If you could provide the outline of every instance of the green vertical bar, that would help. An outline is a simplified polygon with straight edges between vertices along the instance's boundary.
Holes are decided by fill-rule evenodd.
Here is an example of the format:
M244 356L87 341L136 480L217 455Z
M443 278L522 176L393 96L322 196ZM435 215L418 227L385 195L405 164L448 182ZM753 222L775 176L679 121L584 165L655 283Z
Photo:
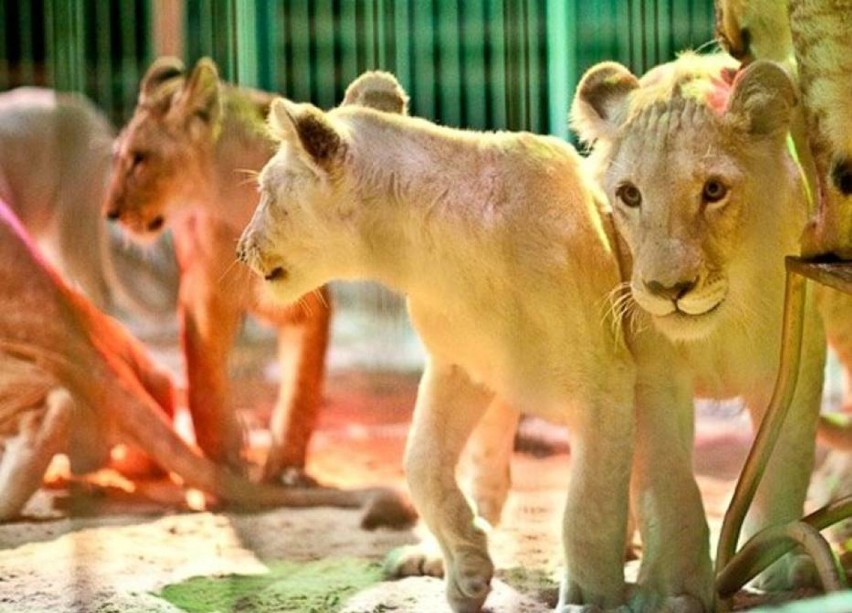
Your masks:
M416 81L411 73L410 38L409 24L410 16L410 6L408 0L391 0L396 3L393 18L393 26L396 36L396 41L394 62L396 75L400 82L412 98L412 113L417 114L419 108L414 101Z
M32 5L30 1L18 2L19 18L18 30L20 34L19 38L21 55L19 66L19 78L20 82L30 84L34 82L33 40ZM61 28L65 25L62 21L54 25Z
M420 115L435 120L437 114L435 88L435 81L436 77L433 32L434 25L432 19L433 0L418 0L411 6L414 27L414 31L410 33L413 43L412 71L416 78L418 86L415 91Z
M671 4L671 0L657 0L657 6L658 8L656 17L657 23L656 29L658 45L658 55L655 59L655 63L659 64L673 59L674 50L671 45L672 39L672 32L671 27L672 23Z
M527 77L528 115L528 122L527 129L538 133L547 132L546 58L543 58L546 32L545 27L544 3L535 0L525 0L526 26L526 45L528 49L528 58L526 70Z
M504 5L503 0L486 0L485 5L486 21L489 25L488 35L486 43L488 56L487 79L487 85L489 101L489 109L488 124L491 129L509 129L507 102L506 65L505 58L506 53L505 26L503 13Z
M549 106L549 119L548 132L564 138L568 137L567 119L574 88L580 76L577 53L578 42L573 32L577 19L577 0L547 0L546 8L547 48L547 67Z
M233 9L235 25L234 29L235 41L235 59L237 66L237 83L253 87L259 87L261 81L259 67L259 55L258 42L261 38L256 31L257 17L257 7L256 0L241 0L234 3Z
M83 5L79 3L73 3L49 1L45 3L45 20L49 27L46 59L53 69L52 77L53 85L56 89L66 91L83 91L83 70L85 61L82 32L82 16Z
M435 76L438 80L438 96L440 107L442 124L456 126L461 126L461 108L460 91L467 86L461 80L460 44L458 35L459 17L458 4L450 2L441 2L438 4L437 35L436 39L441 55L440 75Z
M112 114L116 110L114 106L112 57L110 37L111 33L110 12L110 0L97 0L95 6L96 35L98 96L100 105L108 109Z
M523 72L524 68L524 53L522 32L523 28L523 18L521 0L504 0L504 14L505 24L504 29L505 45L505 69L507 120L507 127L511 130L524 129L526 111L525 85Z
M138 91L139 74L135 33L135 25L134 2L118 2L118 16L120 24L121 57L119 78L121 82L121 98L125 107L132 107Z
M291 97L301 101L308 101L311 97L311 87L314 67L310 65L310 40L308 0L287 0L289 5L289 13L290 23L288 28L291 44L293 74L289 75L289 80L292 86Z
M483 0L466 0L463 9L463 21L461 25L461 49L462 53L461 68L463 75L463 81L461 85L464 93L463 120L465 126L476 129L485 129L489 126L487 114L487 81L485 56L486 40L486 24L483 18L485 9Z
M334 9L332 0L313 0L313 26L314 64L315 77L314 82L316 102L321 108L331 108L341 101L337 99L335 77L336 73L334 49L335 45L334 18Z
M378 59L376 51L376 24L374 16L374 0L361 0L358 4L359 9L359 22L363 25L359 33L362 55L359 59L359 73L368 70L378 68Z
M213 33L213 20L211 0L199 0L198 25L198 39L199 43L197 51L199 56L214 56ZM190 58L191 62L199 58Z
M358 46L357 33L356 2L341 0L339 25L340 65L340 80L343 88L358 75Z

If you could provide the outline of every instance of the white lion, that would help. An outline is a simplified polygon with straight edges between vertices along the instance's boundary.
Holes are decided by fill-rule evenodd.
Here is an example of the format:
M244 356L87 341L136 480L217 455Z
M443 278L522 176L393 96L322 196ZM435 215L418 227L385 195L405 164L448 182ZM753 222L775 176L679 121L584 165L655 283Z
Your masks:
M655 68L639 80L624 67L608 61L590 69L579 84L572 120L583 140L595 144L591 161L611 202L615 223L634 260L629 290L638 307L637 320L650 322L650 333L660 332L674 343L674 355L661 362L662 351L642 353L640 372L656 369L657 397L637 398L639 418L659 420L649 431L669 432L669 445L638 445L635 480L640 497L635 500L647 555L661 565L643 565L640 581L655 581L668 593L695 579L687 562L706 550L706 530L683 530L683 518L703 516L692 475L692 395L715 398L742 396L757 424L772 394L779 362L785 278L784 256L798 253L799 239L806 217L806 204L800 172L787 148L786 139L796 95L792 81L776 63L758 61L736 75L737 63L727 56L700 57L688 53L675 62ZM822 390L825 344L820 318L808 294L801 365L796 391L784 430L746 522L746 534L800 517L814 458L814 436ZM790 555L765 572L760 583L767 588L786 588L805 579L800 560Z
M570 426L573 434L572 470L564 519L565 572L559 610L572 610L573 605L616 607L624 601L623 561L633 429L634 366L630 355L614 330L607 310L610 291L619 284L619 269L598 200L580 170L580 158L570 146L554 138L526 134L465 132L437 126L424 120L367 108L404 109L404 95L392 75L372 72L350 86L346 101L359 100L328 112L279 98L272 106L269 121L281 147L260 175L261 202L239 243L238 252L280 301L289 302L333 279L373 279L406 294L411 318L428 351L404 463L415 504L443 549L449 602L456 611L478 611L486 599L493 570L484 533L457 485L454 473L460 451L486 408L505 404Z

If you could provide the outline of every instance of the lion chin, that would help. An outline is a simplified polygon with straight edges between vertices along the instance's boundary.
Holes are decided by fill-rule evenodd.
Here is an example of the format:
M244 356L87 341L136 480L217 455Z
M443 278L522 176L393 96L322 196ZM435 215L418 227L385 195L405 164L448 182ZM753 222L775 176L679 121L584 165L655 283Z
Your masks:
M683 343L695 342L708 338L718 329L723 318L722 313L724 309L724 300L703 313L697 314L691 314L678 310L663 316L653 315L652 319L656 328L668 338L673 341Z

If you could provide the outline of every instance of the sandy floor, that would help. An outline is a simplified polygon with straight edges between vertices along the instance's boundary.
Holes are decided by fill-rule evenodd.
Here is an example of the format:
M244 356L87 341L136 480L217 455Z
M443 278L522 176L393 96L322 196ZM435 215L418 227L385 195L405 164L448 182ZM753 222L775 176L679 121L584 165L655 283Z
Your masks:
M447 612L441 581L427 577L382 582L378 565L390 549L421 541L422 527L404 531L361 531L358 512L333 509L283 510L246 514L188 510L179 489L166 480L135 485L135 490L64 483L42 490L29 505L27 520L0 525L0 612L30 611L73 612L182 611L161 596L164 589L172 602L182 602L186 611L343 611L363 613L390 611ZM326 389L326 404L313 445L309 471L325 483L347 486L382 483L404 487L400 463L416 385L416 373L361 370L356 362L338 353ZM554 606L559 563L559 524L564 493L564 477L570 461L565 433L553 429L545 431L557 453L541 458L518 452L513 460L514 486L502 524L491 536L491 547L498 571L486 608L496 613L547 611ZM715 531L748 444L748 425L744 417L715 410L701 416L695 467ZM240 381L238 403L253 431L253 442L262 446L265 436L260 428L272 403L276 384L268 366L269 350L262 342L238 353L233 370ZM738 603L751 606L762 600L743 596ZM635 563L629 563L628 574L635 573ZM210 580L186 582L194 576ZM813 611L829 610L814 604Z

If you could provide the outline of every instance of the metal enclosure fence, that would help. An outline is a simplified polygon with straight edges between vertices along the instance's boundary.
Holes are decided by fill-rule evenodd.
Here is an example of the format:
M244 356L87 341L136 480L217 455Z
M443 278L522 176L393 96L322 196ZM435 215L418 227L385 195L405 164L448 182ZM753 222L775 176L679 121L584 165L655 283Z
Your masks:
M185 0L0 0L0 90L31 83L87 93L120 124L132 109L140 76L160 48L155 25L160 12L168 9L180 23L180 47L187 64L206 54L217 62L225 79L331 107L341 99L346 85L365 69L386 69L396 74L410 95L412 112L448 125L484 129L522 129L567 136L566 115L574 86L585 68L602 59L618 60L638 72L670 58L681 49L698 47L712 40L713 0Z

